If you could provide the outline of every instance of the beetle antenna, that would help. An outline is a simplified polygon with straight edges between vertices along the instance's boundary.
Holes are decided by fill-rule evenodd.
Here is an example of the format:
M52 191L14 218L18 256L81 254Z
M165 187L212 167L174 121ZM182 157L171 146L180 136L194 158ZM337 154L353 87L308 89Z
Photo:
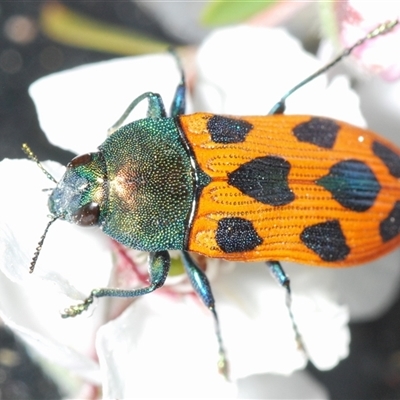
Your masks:
M29 273L33 273L36 264L46 236L48 231L50 227L59 217L55 217L53 216L50 221L49 221L41 238L37 245L36 250L31 261L30 266Z
M273 108L270 111L268 115L277 114L283 114L286 107L285 103L286 99L296 91L325 72L330 69L344 58L350 55L354 49L360 46L365 42L378 36L383 35L391 31L395 26L399 24L399 20L397 18L396 20L383 23L363 37L350 47L345 49L335 58L329 63L305 79L295 86L284 95L279 102L275 104Z
M52 181L56 184L58 184L57 180L45 169L37 157L32 151L29 146L25 143L22 145L22 149L29 159L35 162L42 171L47 177L48 179Z

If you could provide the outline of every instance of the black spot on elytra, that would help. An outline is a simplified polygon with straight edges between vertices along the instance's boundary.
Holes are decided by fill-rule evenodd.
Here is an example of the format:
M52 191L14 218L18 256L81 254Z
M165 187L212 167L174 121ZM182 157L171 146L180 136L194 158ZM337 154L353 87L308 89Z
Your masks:
M356 160L346 160L334 164L330 169L329 174L317 180L316 183L332 193L333 198L337 201L344 207L357 212L362 212L367 210L373 205L381 187L372 170L363 162Z
M247 135L253 128L252 124L244 120L231 118L217 115L213 115L207 122L207 128L214 143L223 143L227 144L234 143L240 143L245 141Z
M400 178L400 156L392 150L386 146L378 142L374 141L372 145L372 149L375 155L380 158L385 165L386 165L389 170L390 174L397 178Z
M301 241L310 249L316 253L323 261L334 262L344 260L350 252L350 248L346 245L346 239L341 229L340 224L337 220L332 220L323 223L319 223L305 228L300 236Z
M310 121L302 123L293 128L293 132L296 137L299 141L304 142L310 143L320 147L329 149L333 147L340 127L335 121L329 119L323 118L318 118L314 117Z
M295 197L293 193L289 188L288 183L288 176L290 169L290 163L283 158L274 156L267 156L254 159L242 165L232 172L228 174L228 183L238 189L245 194L264 204L276 206L285 205L293 201Z
M229 218L223 218L218 221L218 227L215 236L218 246L226 253L241 252L253 250L256 247L262 243L262 239L258 234L251 221L242 218L234 217Z
M383 220L380 224L380 234L382 238L383 242L387 242L395 237L400 234L400 201L397 201L388 216L388 217Z

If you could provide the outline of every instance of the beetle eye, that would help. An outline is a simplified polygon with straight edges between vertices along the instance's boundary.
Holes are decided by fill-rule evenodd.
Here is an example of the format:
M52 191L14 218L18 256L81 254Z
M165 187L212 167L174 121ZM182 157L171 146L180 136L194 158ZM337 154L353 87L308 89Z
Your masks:
M92 160L92 155L89 153L85 153L87 154L80 155L75 157L68 163L67 168L72 168L77 167L81 165L84 165L88 163Z
M97 225L98 223L100 212L100 208L97 203L91 202L82 207L72 216L73 222L80 226L86 227Z

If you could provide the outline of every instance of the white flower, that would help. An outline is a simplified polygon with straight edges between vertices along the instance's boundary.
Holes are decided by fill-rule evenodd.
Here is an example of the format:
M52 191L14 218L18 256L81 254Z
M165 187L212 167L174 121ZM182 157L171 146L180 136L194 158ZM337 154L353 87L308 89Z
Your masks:
M297 347L285 303L285 292L269 276L265 264L231 264L215 261L210 263L211 280L224 341L235 385L226 383L216 372L217 347L211 314L190 291L172 279L165 288L132 302L102 298L95 302L97 306L84 315L63 321L58 312L78 299L86 298L92 288L116 284L127 285L131 271L112 267L110 241L93 228L87 230L57 221L50 229L34 273L28 274L29 262L46 224L47 194L40 191L53 185L32 162L26 160L12 161L6 160L0 164L0 181L9 194L2 197L0 221L0 315L13 330L44 358L95 385L102 385L104 398L165 397L234 397L237 389L241 397L257 396L264 399L277 394L280 386L287 397L306 398L328 397L323 389L303 372L287 377L264 376L262 385L255 374L290 374L305 367L306 360ZM169 108L179 76L174 59L166 54L111 61L83 67L50 76L35 83L30 90L37 106L41 125L53 143L77 153L92 152L106 137L106 131L122 113L133 98L147 91L159 92ZM235 114L265 114L286 91L318 68L318 62L303 51L297 43L282 31L242 27L223 30L211 36L200 49L197 60L198 79L194 86L194 109ZM343 302L343 286L354 296L349 306L368 303L358 314L366 315L366 308L384 309L390 301L398 281L396 255L359 270L338 271L283 264L291 278L293 291L293 312L311 359L319 368L331 368L347 355L349 340L347 305ZM325 115L363 125L356 95L350 90L347 80L341 76L329 84L324 77L320 77L290 98L287 112ZM376 299L358 290L369 283L369 272L385 270L378 276L380 281L390 277ZM132 119L144 118L147 104L142 104L133 114ZM53 163L44 163L57 180L61 169ZM350 287L345 286L349 279L356 279ZM251 392L252 385L257 387L257 393Z

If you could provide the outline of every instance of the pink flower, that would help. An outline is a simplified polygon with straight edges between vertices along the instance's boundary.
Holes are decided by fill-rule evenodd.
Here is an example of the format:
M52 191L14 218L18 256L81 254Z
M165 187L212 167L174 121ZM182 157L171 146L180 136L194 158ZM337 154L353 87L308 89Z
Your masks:
M384 22L394 21L400 17L400 6L397 1L372 2L353 0L344 1L322 4L322 26L329 36L339 42L341 48L346 48L351 46L360 39ZM400 58L397 50L400 46L400 26L398 26L389 33L367 42L353 51L353 56L356 61L358 66L374 75L379 75L384 79L388 81L393 81L400 78Z

